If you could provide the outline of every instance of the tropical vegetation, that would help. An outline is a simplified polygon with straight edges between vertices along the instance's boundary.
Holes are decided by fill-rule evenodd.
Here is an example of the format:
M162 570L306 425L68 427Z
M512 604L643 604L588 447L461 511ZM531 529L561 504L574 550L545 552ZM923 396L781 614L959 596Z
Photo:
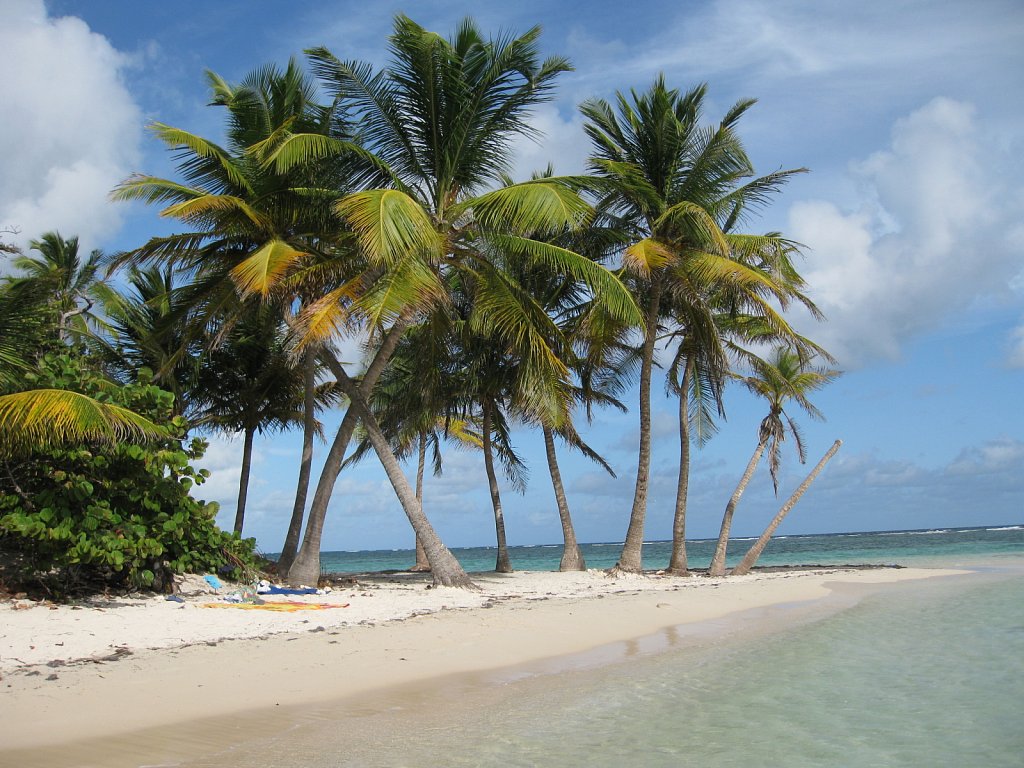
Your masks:
M618 571L640 572L652 463L652 393L657 368L665 367L665 390L678 400L680 450L670 573L687 576L686 523L692 447L702 447L726 417L724 390L735 381L770 402L753 459L728 505L710 573L721 576L735 507L765 451L777 489L781 442L791 433L803 461L804 443L784 405L792 401L817 418L807 395L836 377L828 353L794 330L785 313L794 304L820 318L795 262L801 246L780 233L753 231L754 217L801 168L757 175L737 131L753 100L739 101L715 123L705 119L706 84L679 91L660 77L647 88L585 101L580 108L590 152L587 174L563 176L513 167L517 142L541 138L530 119L572 65L560 56L541 56L540 28L489 38L468 18L446 39L399 14L381 68L311 47L302 62L260 66L237 85L208 72L210 103L225 120L218 140L155 121L150 130L173 153L174 177L136 173L113 190L113 199L154 205L179 231L155 236L122 254L79 256L79 241L50 231L31 243L28 256L4 245L10 267L0 289L0 553L52 590L70 592L87 584L165 586L175 572L197 568L250 569L252 541L242 539L257 435L301 428L303 449L276 565L279 578L298 585L317 582L324 529L339 476L349 465L374 455L385 471L417 542L416 570L430 570L436 585L474 586L429 518L423 480L429 452L440 475L445 452L455 447L481 454L497 545L496 571L511 571L505 524L511 503L501 484L523 491L530 476L522 445L542 439L563 542L562 570L585 569L555 439L615 474L583 436L596 408L628 409L626 395L639 390L637 468ZM192 498L205 474L191 468L204 446L188 432L239 434L243 451L232 535L214 527L215 506ZM779 515L739 570L748 569L832 451ZM326 417L336 410L336 431L325 434ZM415 461L411 483L402 462Z

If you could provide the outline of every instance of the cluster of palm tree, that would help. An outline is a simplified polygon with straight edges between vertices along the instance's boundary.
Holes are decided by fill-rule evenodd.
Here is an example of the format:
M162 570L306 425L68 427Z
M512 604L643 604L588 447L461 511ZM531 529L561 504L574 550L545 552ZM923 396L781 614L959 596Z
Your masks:
M581 436L574 421L602 405L626 409L620 399L638 375L640 435L635 493L619 570L639 572L651 461L651 392L654 369L665 363L667 388L679 398L681 452L671 571L686 574L685 517L691 443L706 441L723 415L722 392L736 369L751 368L743 383L772 402L750 472L767 446L774 478L786 399L816 415L805 394L836 375L810 364L825 352L793 330L782 314L794 302L818 314L792 261L799 247L778 233L749 234L743 226L798 169L756 177L735 128L753 101L738 102L716 125L704 121L705 85L680 93L658 78L648 90L588 101L581 108L592 149L588 175L555 176L550 169L518 184L508 176L515 139L534 136L530 110L549 98L567 60L538 54L539 29L490 40L468 19L447 40L399 15L390 38L390 64L379 70L319 48L308 50L309 74L297 63L259 68L237 86L209 73L212 104L226 111L225 140L219 143L159 122L151 130L175 155L179 179L134 175L115 189L114 198L161 205L161 214L184 227L104 262L97 256L68 270L55 306L62 334L73 332L122 381L147 368L176 396L179 412L199 427L243 433L244 452L235 531L243 529L251 449L256 433L302 425L304 440L296 497L278 568L293 584L317 581L322 530L336 480L345 466L373 453L382 464L416 535L418 568L431 570L438 585L472 585L423 512L422 482L428 450L439 474L446 445L483 451L498 543L497 571L510 571L497 467L515 488L524 488L528 471L512 440L517 426L540 427L565 539L562 569L584 569L558 467L555 437L612 471ZM335 406L345 410L309 499L319 412ZM52 234L38 246L43 259L20 264L26 281L78 245ZM364 354L360 361L339 359L339 342L357 340ZM109 274L128 268L125 292L111 290ZM415 489L400 464L417 454ZM750 352L761 346L780 350L767 362Z

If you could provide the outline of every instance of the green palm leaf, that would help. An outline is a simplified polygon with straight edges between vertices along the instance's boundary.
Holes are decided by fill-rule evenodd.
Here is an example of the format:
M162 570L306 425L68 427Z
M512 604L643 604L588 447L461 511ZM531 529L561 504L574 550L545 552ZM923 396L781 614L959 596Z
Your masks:
M266 297L279 282L281 277L296 265L307 253L297 249L282 240L276 239L266 243L251 255L232 268L230 274L243 297L256 293Z
M637 325L643 322L642 315L631 293L616 276L599 264L566 248L521 236L491 233L486 237L495 245L507 253L526 257L560 274L565 274L585 283L601 301L605 302L612 317L624 323Z
M150 128L161 140L172 146L189 150L195 157L189 168L188 176L199 178L222 176L229 181L232 187L251 193L253 189L245 174L237 166L229 153L212 142L189 132L154 121ZM193 162L195 160L207 160L211 163Z
M161 211L161 216L180 219L187 222L202 223L216 221L216 214L238 214L246 219L262 231L272 231L272 224L268 216L256 210L245 201L235 196L207 194L169 206Z
M649 277L652 272L661 268L674 261L676 255L671 248L653 238L644 238L633 243L623 251L622 263L624 268L644 277Z
M83 442L158 439L167 435L165 431L147 419L123 407L97 401L85 395L65 390L37 389L0 396L0 453L14 453L67 442Z
M546 179L502 187L469 200L449 212L452 218L457 219L463 210L472 210L475 220L487 227L510 228L520 233L536 232L541 233L556 233L567 229L575 229L586 223L592 215L592 209L575 191L562 184Z
M336 202L335 210L354 230L367 257L374 263L390 265L411 254L418 253L440 254L442 242L429 216L420 204L406 193L397 190L380 189L355 193Z

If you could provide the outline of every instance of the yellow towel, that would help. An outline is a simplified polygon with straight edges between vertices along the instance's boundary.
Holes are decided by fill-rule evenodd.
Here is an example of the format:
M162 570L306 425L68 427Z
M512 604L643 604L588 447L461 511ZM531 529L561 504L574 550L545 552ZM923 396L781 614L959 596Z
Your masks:
M231 608L255 610L264 610L284 612L289 612L303 610L319 610L333 608L347 608L350 604L338 604L308 603L284 601L271 601L260 604L248 603L204 603L201 607L214 608Z

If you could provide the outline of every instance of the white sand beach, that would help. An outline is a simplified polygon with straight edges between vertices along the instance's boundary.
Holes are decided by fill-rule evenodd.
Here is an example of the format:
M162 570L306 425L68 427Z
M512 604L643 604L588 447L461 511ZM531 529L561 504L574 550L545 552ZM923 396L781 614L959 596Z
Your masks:
M658 574L613 578L598 570L584 573L519 572L511 575L475 574L480 592L428 587L429 577L409 575L366 577L326 595L288 596L281 600L347 606L286 612L205 607L220 600L216 594L195 594L178 604L157 596L140 599L97 600L84 605L59 606L18 601L0 605L0 745L1 765L72 765L65 747L87 739L101 746L106 738L145 730L174 728L179 736L214 719L342 699L453 675L498 669L581 652L683 625L694 628L752 609L817 602L846 586L874 589L893 582L959 573L949 569L830 570L766 573L728 579L676 578ZM114 765L97 757L96 765Z

